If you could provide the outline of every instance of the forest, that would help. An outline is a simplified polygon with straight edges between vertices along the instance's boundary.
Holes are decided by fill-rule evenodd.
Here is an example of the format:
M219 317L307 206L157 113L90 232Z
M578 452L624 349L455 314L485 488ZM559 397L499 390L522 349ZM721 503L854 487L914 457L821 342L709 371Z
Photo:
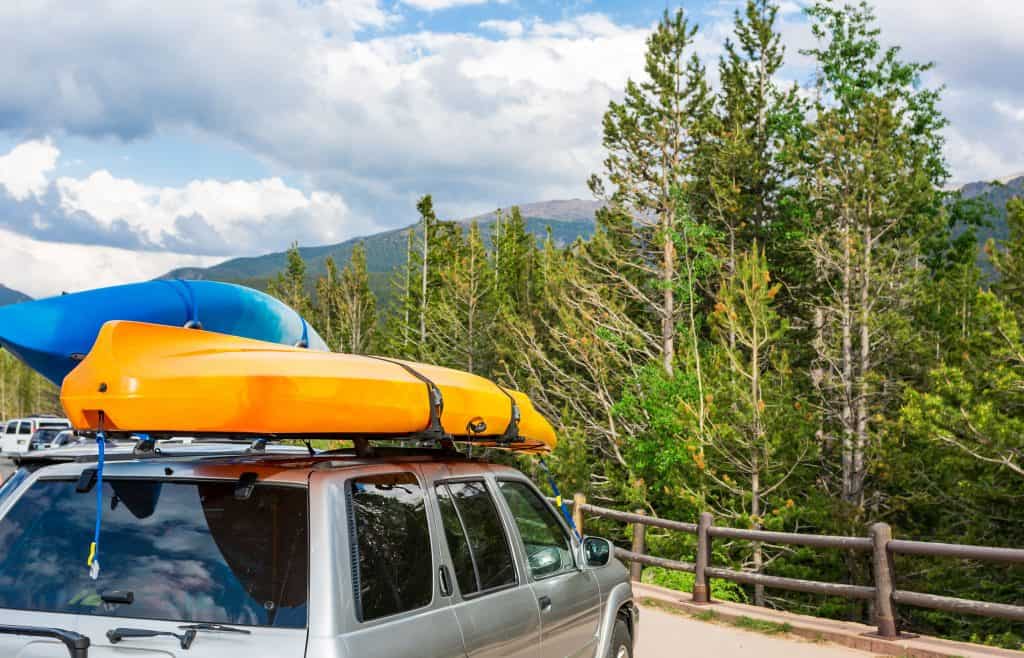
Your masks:
M550 463L563 492L581 491L595 504L688 521L709 510L719 525L860 536L872 522L886 521L898 538L1021 547L1024 538L1024 199L1008 203L1009 238L987 242L981 268L976 238L993 209L946 190L951 176L944 155L941 91L925 84L931 63L906 61L899 48L886 48L871 7L820 2L807 9L816 44L801 53L814 61L814 80L801 86L780 81L787 56L772 0L748 0L717 62L704 62L694 51L699 27L682 12L666 12L649 37L644 65L603 116L604 163L588 182L594 197L604 202L594 235L565 246L530 235L517 208L503 209L486 241L477 225L439 220L430 194L418 200L419 225L408 231L405 264L393 272L388 303L379 305L370 289L363 250L310 285L298 248L289 252L287 268L270 284L270 292L308 316L335 351L385 354L472 371L527 392L559 430L560 444ZM1024 605L1024 568L900 557L899 588ZM799 578L870 584L870 566L863 556L725 541L716 547L715 563ZM1022 649L1024 629L1012 623L902 607L900 623L904 629ZM714 596L839 618L868 619L868 604L715 583ZM4 354L3 401L7 412L53 401L53 392L25 378ZM662 557L692 560L693 538L650 529L647 550ZM685 576L649 568L645 580L686 589ZM594 522L606 536L628 545L628 527ZM535 462L523 457L520 466L537 473Z

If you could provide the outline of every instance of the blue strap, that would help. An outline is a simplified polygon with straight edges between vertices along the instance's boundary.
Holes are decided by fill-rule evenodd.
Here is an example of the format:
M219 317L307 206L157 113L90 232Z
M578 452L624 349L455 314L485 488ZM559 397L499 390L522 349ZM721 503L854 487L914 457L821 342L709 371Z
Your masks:
M103 473L105 458L105 434L101 429L96 435L98 447L98 457L96 491L96 509L93 541L91 545L87 563L90 569L90 576L94 581L98 578L100 570L99 556L100 536L102 520L103 502Z
M538 456L540 465L556 498L556 506L560 509L563 516L567 523L574 533L577 538L582 541L582 538L570 512L567 505L564 501L557 485L543 457Z

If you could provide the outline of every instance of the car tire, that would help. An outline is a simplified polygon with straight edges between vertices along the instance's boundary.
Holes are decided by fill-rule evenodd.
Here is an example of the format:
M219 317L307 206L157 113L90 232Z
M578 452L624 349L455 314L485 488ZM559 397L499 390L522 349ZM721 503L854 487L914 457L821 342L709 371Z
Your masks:
M632 638L627 625L623 619L617 617L614 627L606 658L632 658L633 654Z

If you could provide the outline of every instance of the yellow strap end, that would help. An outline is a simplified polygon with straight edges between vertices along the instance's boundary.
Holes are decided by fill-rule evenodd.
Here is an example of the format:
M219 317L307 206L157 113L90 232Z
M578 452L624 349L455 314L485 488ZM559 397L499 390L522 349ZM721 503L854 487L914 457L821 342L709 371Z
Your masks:
M556 507L562 507L563 503L562 497L559 495L560 496L556 496Z
M96 542L91 542L89 554L87 561L87 566L92 566L95 557L96 549Z

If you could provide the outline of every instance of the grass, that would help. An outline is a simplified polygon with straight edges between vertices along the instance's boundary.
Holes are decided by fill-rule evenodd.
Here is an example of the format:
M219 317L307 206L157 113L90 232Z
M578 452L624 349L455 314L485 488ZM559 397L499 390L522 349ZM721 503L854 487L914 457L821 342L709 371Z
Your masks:
M792 632L792 626L787 623L780 623L763 620L759 620L744 616L741 616L731 621L732 625L743 629L750 630L770 635L785 634Z
M725 624L741 629L761 633L767 635L781 635L790 634L794 628L789 624L755 619L745 616L741 616L734 619L721 618L715 611L710 609L694 614L689 613L661 600L649 597L640 597L639 602L644 606L679 615L686 616L701 621Z

